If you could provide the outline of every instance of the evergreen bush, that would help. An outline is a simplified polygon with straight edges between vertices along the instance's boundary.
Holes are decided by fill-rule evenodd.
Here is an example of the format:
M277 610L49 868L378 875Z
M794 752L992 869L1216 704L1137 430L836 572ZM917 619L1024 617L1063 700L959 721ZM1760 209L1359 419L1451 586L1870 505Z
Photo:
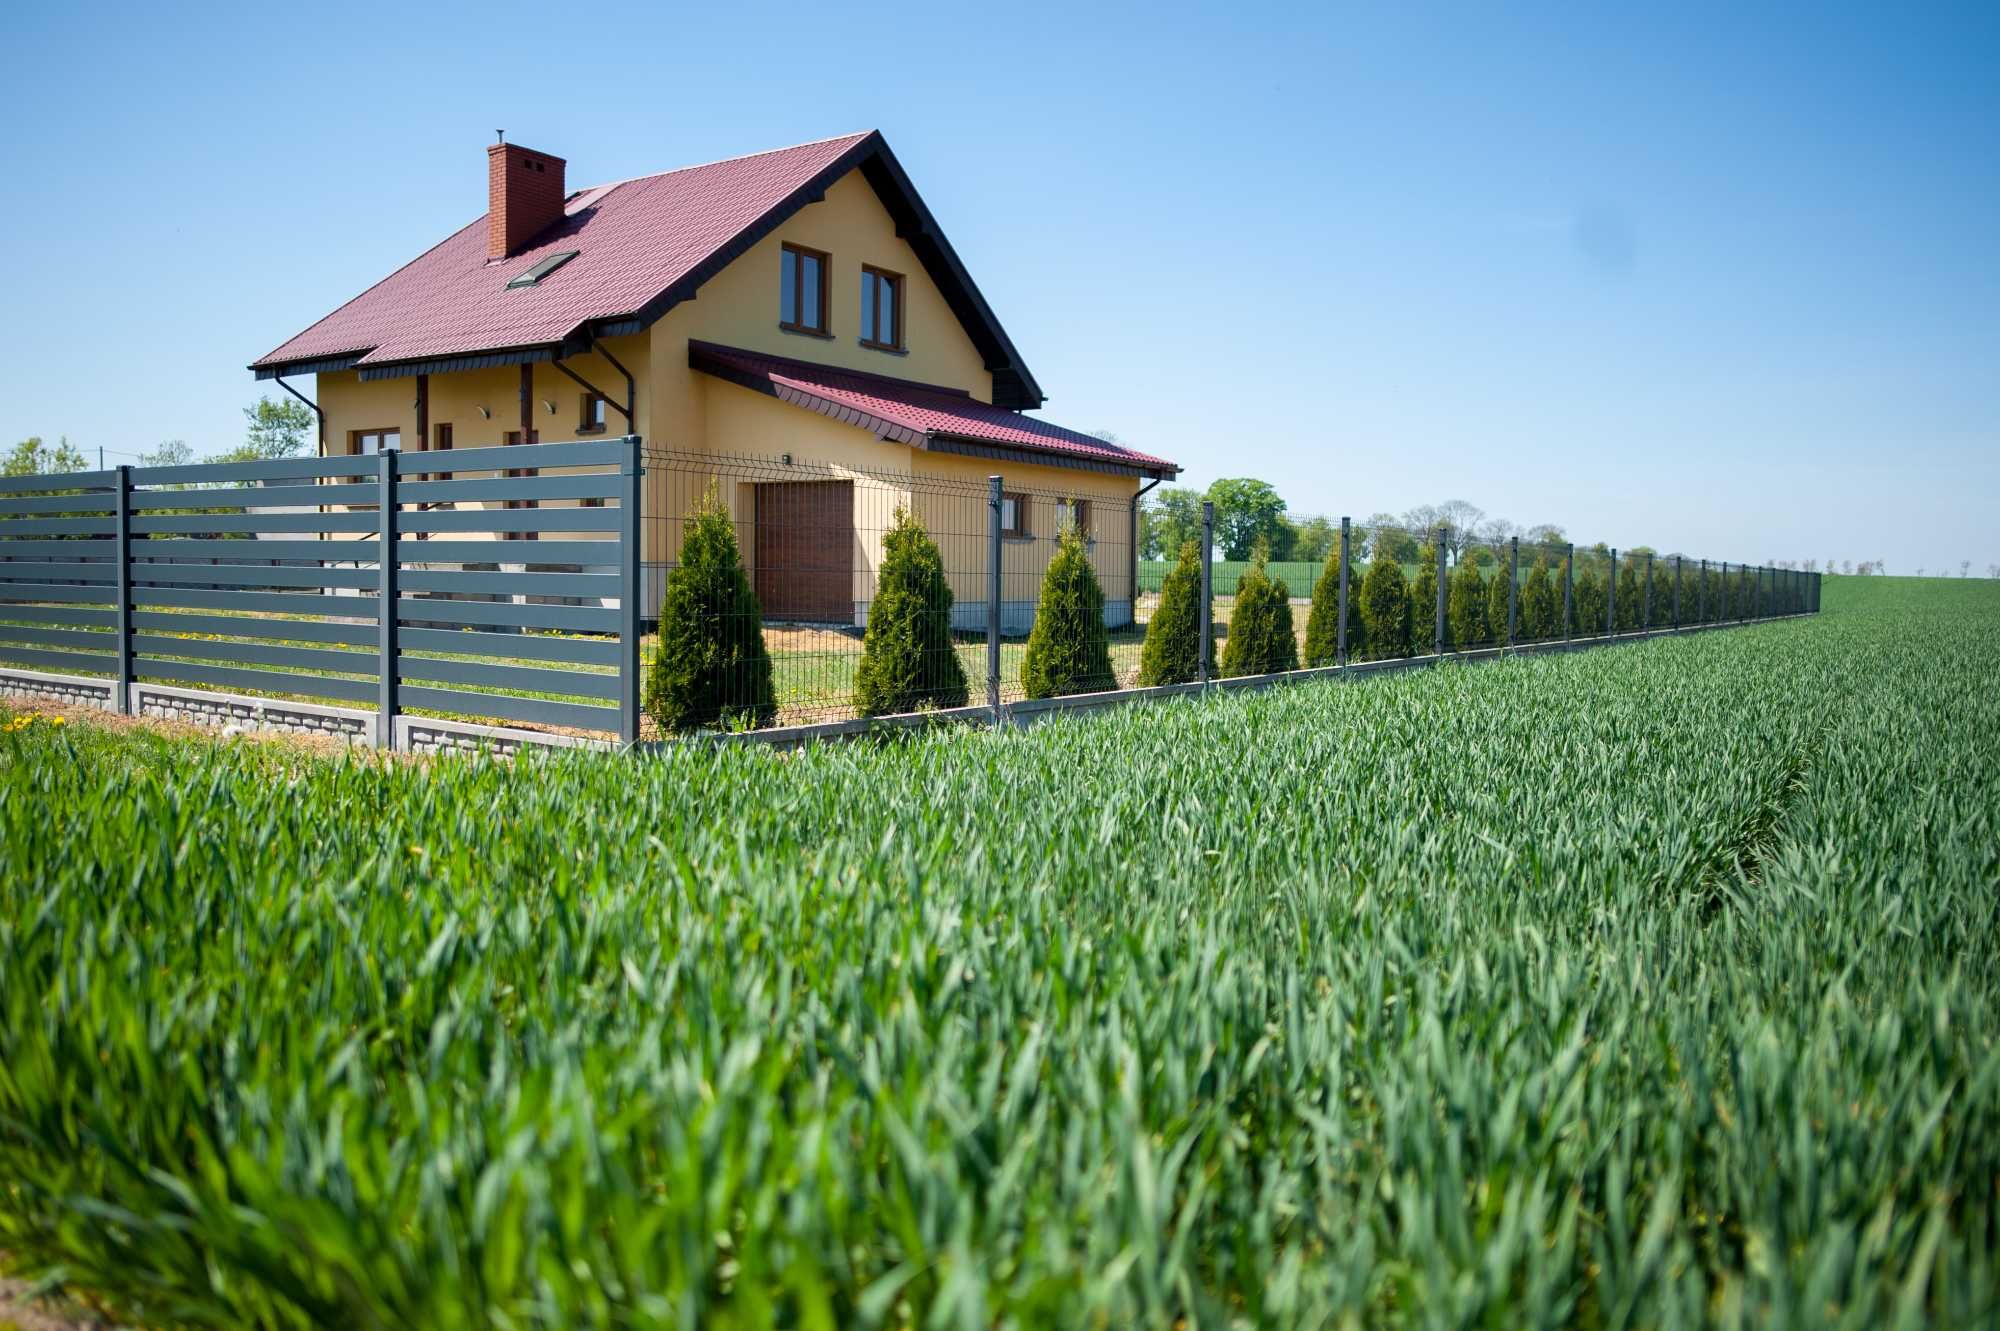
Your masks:
M1104 596L1079 532L1073 525L1064 530L1043 578L1041 596L1023 660L1021 678L1025 696L1034 699L1108 690L1116 687L1104 618Z
M1506 643L1509 623L1509 595L1514 568L1503 549L1499 565L1493 576L1487 580L1487 593L1485 623L1489 639L1496 644Z
M1436 600L1439 562L1437 546L1434 541L1422 547L1417 556L1417 570L1409 590L1412 650L1428 654L1436 636Z
M1551 639L1560 635L1561 592L1545 551L1539 553L1524 582L1518 600L1518 638L1524 641L1537 641Z
M1466 559L1451 572L1447 592L1447 624L1451 645L1461 650L1481 645L1487 635L1487 585L1475 562ZM1496 582L1505 576L1498 575Z
M1145 687L1185 683L1198 679L1200 663L1200 568L1197 542L1187 539L1180 547L1177 562L1163 582L1160 600L1149 623L1141 654L1138 686Z
M1605 590L1591 561L1580 561L1574 576L1572 599L1573 614L1571 634L1577 637L1601 636L1606 630L1606 609Z
M950 621L953 599L938 548L921 523L899 504L883 541L884 550L855 681L857 707L865 717L931 708L963 707L968 701L967 678L951 639Z
M1613 612L1618 630L1622 632L1637 632L1642 624L1644 590L1635 558L1626 557L1617 577L1617 593Z
M1269 577L1261 548L1239 578L1221 661L1221 676L1232 677L1266 674L1299 669L1299 663L1289 589L1284 580Z
M1304 666L1312 668L1337 665L1339 604L1340 554L1337 544L1330 553L1314 586L1308 620L1304 653ZM1363 637L1360 613L1360 581L1350 569L1349 577L1347 617L1347 641L1350 659L1360 659L1363 649Z
M1411 654L1411 613L1408 585L1398 562L1390 557L1371 560L1366 576L1362 579L1360 612L1366 651L1364 659L1385 659L1406 657Z
M711 487L687 518L678 564L668 575L662 608L659 646L648 677L644 701L647 711L666 732L681 733L704 728L746 729L770 725L776 714L772 664L762 637L761 610L741 560L732 523Z

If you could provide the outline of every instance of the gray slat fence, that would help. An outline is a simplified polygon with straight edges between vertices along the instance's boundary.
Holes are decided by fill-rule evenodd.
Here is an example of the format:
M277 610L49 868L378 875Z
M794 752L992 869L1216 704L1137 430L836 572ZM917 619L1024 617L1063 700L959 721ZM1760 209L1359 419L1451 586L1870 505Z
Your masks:
M116 708L131 711L131 684L143 681L376 707L376 742L394 745L397 715L409 710L639 738L641 445L637 435L602 441L0 477L0 663L108 679Z

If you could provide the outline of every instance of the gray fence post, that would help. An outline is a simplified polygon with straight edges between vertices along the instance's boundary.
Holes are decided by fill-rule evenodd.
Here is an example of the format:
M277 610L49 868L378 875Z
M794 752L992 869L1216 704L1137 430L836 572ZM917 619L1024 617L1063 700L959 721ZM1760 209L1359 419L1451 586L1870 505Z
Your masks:
M1569 543L1566 547L1566 554L1564 562L1563 603L1563 639L1567 644L1572 638L1573 606L1574 544Z
M1349 568L1351 544L1351 523L1348 517L1341 518L1339 555L1340 559L1337 610L1337 643L1336 664L1343 667L1348 663L1348 644Z
M1618 571L1617 552L1615 548L1610 548L1610 559L1606 590L1606 617L1604 632L1607 637L1615 634L1615 619L1617 576Z
M396 544L397 469L398 449L389 445L378 452L379 577L378 582L378 660L379 684L375 739L379 749L394 749L399 685L398 636L399 554Z
M997 727L1003 720L1000 701L1001 664L1002 566L1002 535L1003 477L992 474L989 479L988 600L987 613L987 693L992 722Z
M1444 655L1446 639L1446 599L1448 575L1446 564L1447 560L1446 529L1442 524L1434 534L1437 571L1435 594L1434 654L1440 658Z
M1214 516L1213 502L1204 501L1202 508L1201 585L1199 680L1204 686L1211 678L1213 671L1213 598L1212 579Z
M1506 634L1506 645L1510 648L1515 645L1517 626L1519 539L1516 535L1510 539L1509 578L1508 604Z
M641 618L640 577L642 531L643 473L639 436L625 436L626 454L621 464L621 487L619 500L622 511L620 534L622 553L620 565L620 742L632 745L639 739Z
M133 714L132 696L133 674L132 633L131 475L132 467L120 464L115 470L114 490L116 582L113 707L118 713Z

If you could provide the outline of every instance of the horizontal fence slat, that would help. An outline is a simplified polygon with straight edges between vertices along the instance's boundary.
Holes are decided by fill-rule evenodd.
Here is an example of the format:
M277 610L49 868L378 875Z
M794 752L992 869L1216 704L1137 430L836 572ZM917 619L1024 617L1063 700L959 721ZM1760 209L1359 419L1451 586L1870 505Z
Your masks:
M113 509L116 502L115 495L109 491L94 494L45 496L26 498L0 499L0 515L34 513L107 512Z
M406 621L543 629L564 631L616 633L620 628L620 610L594 606L567 606L438 598L399 598L397 607L399 619Z
M602 441L556 442L521 445L504 445L436 452L421 450L399 453L397 467L399 477L448 472L492 471L532 468L560 468L621 465L627 453L623 438Z
M107 488L115 482L116 473L108 470L66 473L36 474L0 478L0 493L10 493Z
M231 637L320 642L373 647L377 640L380 628L374 624L343 624L312 620L246 615L231 616L136 610L132 616L134 629L156 630L171 633L200 633Z
M540 540L533 542L496 541L403 540L398 542L398 558L403 567L427 563L485 563L579 565L616 565L619 557L619 544L614 540ZM531 551L533 558L522 558Z
M501 633L467 630L402 627L398 637L405 651L428 651L549 661L568 664L619 665L620 644L614 639L558 637L521 633Z
M116 564L105 562L93 563L59 561L0 560L0 581L15 582L31 581L42 582L72 581L90 583L111 583L117 580Z
M223 463L206 463L159 467L135 467L130 474L134 487L168 485L226 485L275 479L371 476L377 474L378 465L374 455L341 455L325 457L306 457Z
M110 536L115 533L115 516L77 518L21 518L0 520L0 536L11 537L70 535Z
M0 559L25 558L82 559L95 558L116 558L116 544L114 540L91 538L72 538L68 539L22 539L0 540ZM0 536L5 536L5 524L0 524Z
M364 541L262 539L251 537L219 538L156 536L132 541L131 548L134 560L179 559L218 559L226 561L269 560L295 560L374 564L377 551L377 543Z
M567 573L455 572L406 568L397 581L408 591L426 591L462 595L525 595L571 597L581 599L616 598L620 588L620 579L615 575Z
M104 585L64 585L0 582L0 601L13 601L92 604L115 604L117 594L115 587Z
M404 708L417 708L525 722L565 726L582 729L617 731L620 714L618 708L489 694L417 685L404 685L399 691Z
M622 482L619 475L610 472L583 475L457 479L446 481L409 481L398 484L398 495L401 503L480 502L493 503L511 500L574 500L615 497Z
M298 533L375 533L381 524L376 512L314 512L295 512L208 514L180 514L131 517L130 530L134 536L177 533L198 534L232 532L287 534ZM111 519L90 519L105 524L104 530L109 531Z
M379 585L379 572L373 569L209 564L181 564L153 562L132 566L131 575L133 583L259 587L305 587L359 590L373 590Z
M20 647L0 643L0 661L63 673L82 674L96 673L109 674L115 665L114 653L85 654Z
M247 690L304 695L327 700L367 703L374 701L378 685L376 680L351 680L296 674L283 671L246 669L136 657L133 671L135 679L184 684L232 690Z
M619 509L567 507L563 508L495 509L464 511L440 510L403 511L396 526L400 534L431 533L457 533L486 531L617 532L622 519Z
M0 639L48 647L111 651L115 649L115 635L108 632L95 632L84 629L41 629L0 623Z
M480 662L430 659L404 656L399 658L398 671L401 678L433 681L451 684L518 690L611 700L618 699L620 682L616 675Z
M359 492L367 488L332 484L274 486L238 486L190 489L133 490L131 501L133 510L310 506L359 503Z
M277 646L247 642L175 637L148 633L133 635L134 650L155 657L192 657L197 659L278 667L309 672L329 671L353 674L371 675L378 672L378 652L346 652L317 648Z
M115 626L116 611L108 609L93 609L31 605L0 604L0 620L5 620L80 626Z
M378 615L374 596L340 596L277 592L261 592L195 588L134 586L132 599L135 605L145 605L230 611L254 614L347 618L374 621Z

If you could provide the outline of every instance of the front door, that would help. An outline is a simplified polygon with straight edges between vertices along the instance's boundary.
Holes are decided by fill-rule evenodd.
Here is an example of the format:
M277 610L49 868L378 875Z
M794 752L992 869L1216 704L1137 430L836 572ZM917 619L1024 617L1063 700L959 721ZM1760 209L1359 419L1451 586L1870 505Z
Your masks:
M855 545L853 484L849 481L812 481L757 484L755 501L754 586L765 620L852 624L854 619L854 569Z

